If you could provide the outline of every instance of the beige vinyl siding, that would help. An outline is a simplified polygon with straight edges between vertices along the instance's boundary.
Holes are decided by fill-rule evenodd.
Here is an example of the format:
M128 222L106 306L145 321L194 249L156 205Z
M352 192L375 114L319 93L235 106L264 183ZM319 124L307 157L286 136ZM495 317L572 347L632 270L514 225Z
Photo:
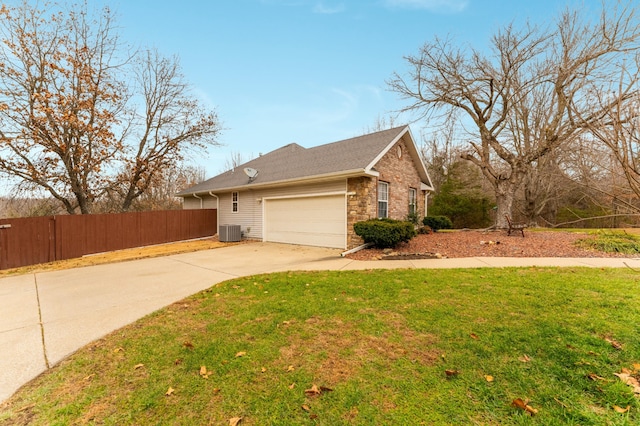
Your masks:
M263 208L262 199L269 198L328 193L346 193L346 179L339 180L305 185L298 185L264 189L239 191L238 212L232 212L232 207L231 192L220 194L220 203L218 211L219 224L235 224L240 225L244 236L248 238L263 239Z
M201 200L198 199L194 197L184 197L183 202L183 209L189 210L192 209L200 209L201 207Z
M199 199L195 197L184 197L183 205L183 209L187 210L192 209L213 209L217 208L217 201L215 198L208 195L204 195L200 197L203 199Z
M208 195L203 197L203 208L206 209L215 209L218 207L218 203L217 199Z

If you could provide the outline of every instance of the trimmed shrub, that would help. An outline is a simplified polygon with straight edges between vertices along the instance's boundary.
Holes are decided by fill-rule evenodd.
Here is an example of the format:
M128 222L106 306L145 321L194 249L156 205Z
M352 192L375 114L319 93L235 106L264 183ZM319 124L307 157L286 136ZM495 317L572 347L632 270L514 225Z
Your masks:
M430 234L434 231L428 226L423 226L419 228L418 227L417 232L419 234Z
M436 232L441 229L452 229L453 227L452 221L446 216L428 216L423 218L423 225L430 227L434 232Z
M376 247L383 248L395 247L398 243L410 241L416 234L414 225L410 222L385 218L383 219L375 219L354 223L354 230L357 235L363 238L366 243L373 243Z

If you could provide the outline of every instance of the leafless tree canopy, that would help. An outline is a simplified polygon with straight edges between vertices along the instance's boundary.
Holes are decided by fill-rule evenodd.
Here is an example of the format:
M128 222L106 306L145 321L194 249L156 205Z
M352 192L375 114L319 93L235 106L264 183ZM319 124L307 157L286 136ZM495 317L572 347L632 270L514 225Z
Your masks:
M214 145L221 126L214 112L204 110L190 93L181 73L177 58L164 58L154 51L130 52L119 40L112 13L108 8L92 14L86 3L65 8L47 2L33 5L26 1L17 7L1 6L0 14L0 172L17 180L23 190L44 191L60 202L68 213L89 213L98 202L110 197L115 210L126 210L150 188L155 177L178 165L185 151Z
M505 226L503 214L512 214L514 197L535 164L543 164L545 158L591 129L603 129L611 126L609 112L615 105L627 105L637 90L636 78L638 74L637 62L631 61L639 51L640 29L635 8L630 4L604 8L598 19L591 21L578 10L568 10L561 14L552 25L545 27L530 24L521 29L511 25L497 32L490 40L490 52L457 46L452 40L437 38L425 44L418 55L406 57L409 70L405 75L396 73L389 82L390 87L410 102L403 111L416 111L431 122L436 122L441 115L454 111L468 123L468 147L461 157L477 165L495 190L498 226ZM624 65L627 76L614 93L611 86Z

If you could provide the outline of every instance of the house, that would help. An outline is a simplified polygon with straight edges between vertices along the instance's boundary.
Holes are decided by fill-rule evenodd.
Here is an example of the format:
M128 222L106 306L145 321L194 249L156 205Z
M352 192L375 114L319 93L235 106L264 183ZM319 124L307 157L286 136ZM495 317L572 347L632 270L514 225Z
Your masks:
M353 223L373 218L386 217L405 220L410 213L416 213L419 218L425 216L427 192L433 189L429 176L408 126L402 126L307 149L294 143L282 147L180 192L176 196L183 197L183 209L218 208L218 224L240 225L244 237L266 241L348 249L355 248L364 242L353 231Z

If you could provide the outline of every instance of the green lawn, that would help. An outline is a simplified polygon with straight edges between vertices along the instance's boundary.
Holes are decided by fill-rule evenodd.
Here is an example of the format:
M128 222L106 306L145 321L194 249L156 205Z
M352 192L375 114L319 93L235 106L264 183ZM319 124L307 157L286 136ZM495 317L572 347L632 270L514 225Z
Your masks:
M640 274L629 269L616 270L528 268L524 269L425 270L346 272L283 273L232 280L175 304L86 347L26 387L0 409L0 424L66 425L71 424L134 424L229 425L232 418L241 418L240 425L434 425L444 424L515 425L640 425L640 397L614 373L627 373L630 382L640 377ZM512 403L519 398L538 414L532 415Z

